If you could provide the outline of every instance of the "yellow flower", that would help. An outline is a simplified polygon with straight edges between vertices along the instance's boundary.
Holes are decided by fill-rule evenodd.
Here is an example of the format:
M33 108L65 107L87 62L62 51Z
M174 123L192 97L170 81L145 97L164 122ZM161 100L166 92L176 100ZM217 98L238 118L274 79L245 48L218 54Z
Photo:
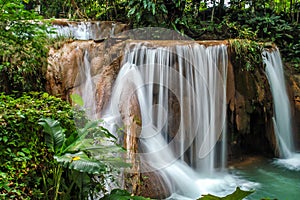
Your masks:
M72 157L72 161L80 160L80 157L78 156L74 156L76 157Z

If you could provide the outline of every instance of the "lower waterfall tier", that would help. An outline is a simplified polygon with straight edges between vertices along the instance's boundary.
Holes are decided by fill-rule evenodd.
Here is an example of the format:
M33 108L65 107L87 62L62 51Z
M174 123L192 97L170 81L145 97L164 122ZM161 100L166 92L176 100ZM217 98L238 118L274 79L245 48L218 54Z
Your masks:
M154 197L165 197L169 192L179 191L179 194L193 193L189 183L198 180L197 176L203 174L208 175L226 169L226 161L242 158L246 154L258 154L268 156L279 155L273 127L273 101L270 88L263 66L258 66L252 71L248 71L234 62L229 41L207 41L203 42L187 41L141 41L108 39L107 41L96 43L92 41L76 41L64 44L60 49L51 49L49 55L49 64L47 72L48 88L49 94L60 95L69 101L71 93L82 91L88 80L92 91L86 91L84 99L93 99L95 107L92 112L96 117L115 117L114 122L123 128L125 133L122 139L124 146L129 150L127 155L134 163L139 163L133 166L133 182L124 184L136 193ZM291 98L299 92L299 83L293 79L295 85L289 94ZM186 181L187 188L179 189L176 185L181 184ZM300 109L296 105L294 115L299 115ZM86 70L87 63L90 78L81 70ZM150 174L159 169L155 176ZM161 185L168 186L162 190ZM186 132L192 132L190 137ZM178 180L173 174L178 174ZM152 176L148 180L145 176ZM150 159L151 154L156 156ZM192 174L199 171L198 175Z

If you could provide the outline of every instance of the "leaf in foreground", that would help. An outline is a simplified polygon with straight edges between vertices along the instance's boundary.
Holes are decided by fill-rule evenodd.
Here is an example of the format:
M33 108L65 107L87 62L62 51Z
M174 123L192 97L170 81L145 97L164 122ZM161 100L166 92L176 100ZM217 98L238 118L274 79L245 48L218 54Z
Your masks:
M150 200L150 198L146 198L141 196L132 196L128 191L119 189L115 189L111 191L111 193L106 195L99 200Z
M224 197L220 197L209 194L207 195L202 195L202 197L197 200L241 200L253 193L255 191L247 191L241 190L238 186L235 191L231 194L228 195Z

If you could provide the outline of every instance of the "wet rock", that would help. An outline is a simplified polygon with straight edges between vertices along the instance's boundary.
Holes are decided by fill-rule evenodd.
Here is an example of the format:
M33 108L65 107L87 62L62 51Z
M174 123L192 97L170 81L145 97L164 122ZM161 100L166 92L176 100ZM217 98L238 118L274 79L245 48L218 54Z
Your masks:
M246 108L246 104L244 96L243 97L240 93L236 92L235 103L235 109L236 115L235 119L237 131L246 134L250 132L250 115L247 113Z
M287 73L289 77L289 82L291 86L290 96L293 103L292 104L292 110L293 128L296 140L295 139L296 148L299 149L300 149L300 74L289 68L288 69Z
M141 183L139 187L139 191L138 194L142 196L147 197L154 199L164 199L171 195L167 188L167 185L163 179L158 172L147 172L141 174Z
M271 93L268 82L266 78L263 66L255 68L253 71L244 71L242 66L232 62L232 58L233 54L229 52L228 60L227 79L227 98L226 96L228 119L228 146L229 157L241 156L245 154L253 153L273 156L278 154L276 139L274 133L272 120L273 114L273 102ZM47 72L47 91L52 94L59 96L65 99L69 99L69 96L80 83L76 81L78 75L79 67L83 61L85 51L88 51L91 68L91 73L95 83L96 91L97 110L100 114L103 109L109 106L112 90L117 76L120 70L124 49L126 43L132 43L132 47L140 41L132 41L124 39L119 40L112 38L100 42L88 41L75 41L64 44L61 48L57 49L51 48L49 54L49 64ZM128 83L127 90L122 92L121 99L125 99L118 106L118 111L120 111L124 125L124 137L122 138L124 146L128 151L128 157L133 164L131 171L124 176L130 177L130 181L125 184L128 188L137 194L160 199L168 196L168 191L164 186L163 178L159 174L151 172L140 173L144 166L141 165L137 156L139 149L138 143L141 130L141 116L139 108L139 103L132 87ZM170 94L168 106L169 110L168 127L170 140L176 136L179 126L181 120L190 120L185 117L186 113L180 113L180 107L178 99ZM300 120L300 74L289 74L292 91L291 95L294 105L294 118ZM192 41L143 41L146 45L159 46L165 46L179 44L190 44ZM197 42L206 46L220 44L228 45L228 41ZM300 122L296 122L298 130L300 130ZM300 135L297 140L300 141ZM184 119L180 119L182 115Z

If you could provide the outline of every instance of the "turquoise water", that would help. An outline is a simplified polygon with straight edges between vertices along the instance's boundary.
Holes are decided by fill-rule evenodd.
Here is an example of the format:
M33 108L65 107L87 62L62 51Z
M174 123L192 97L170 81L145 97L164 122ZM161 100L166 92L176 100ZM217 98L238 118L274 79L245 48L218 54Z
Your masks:
M259 184L255 189L255 193L252 194L246 199L251 200L258 200L264 198L283 200L300 200L300 170L296 169L291 170L285 166L278 164L278 160L258 160L248 165L241 166L235 169L232 169L230 172L236 175L243 179L248 180Z

